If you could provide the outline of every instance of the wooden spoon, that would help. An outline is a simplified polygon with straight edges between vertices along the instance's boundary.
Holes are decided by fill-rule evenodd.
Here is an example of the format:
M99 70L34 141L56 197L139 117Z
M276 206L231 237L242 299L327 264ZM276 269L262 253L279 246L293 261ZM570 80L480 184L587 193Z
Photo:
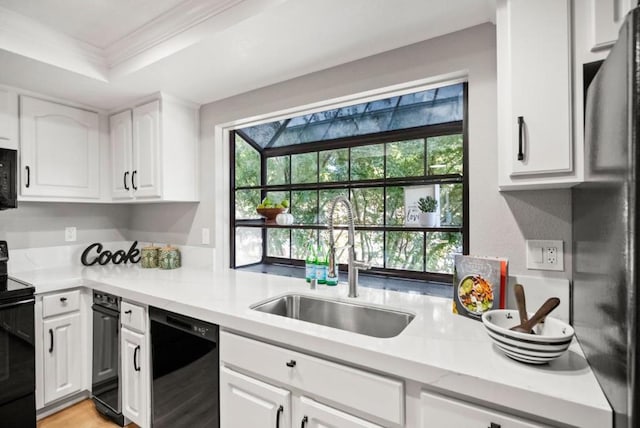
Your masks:
M521 324L517 326L511 328L510 330L516 331L524 333L530 333L533 328L537 324L557 307L560 303L560 299L555 297L548 299L527 322Z
M521 284L514 284L514 293L519 313L520 321L520 325L525 324L528 320L528 315L526 309L526 302L524 289ZM535 333L532 329L528 332L535 335Z

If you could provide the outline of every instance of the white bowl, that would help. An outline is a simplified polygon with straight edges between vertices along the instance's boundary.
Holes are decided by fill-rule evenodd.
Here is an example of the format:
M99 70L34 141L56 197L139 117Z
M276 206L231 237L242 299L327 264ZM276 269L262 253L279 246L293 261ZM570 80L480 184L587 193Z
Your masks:
M511 358L520 361L532 364L543 364L559 357L568 349L574 334L573 328L567 323L551 317L547 317L544 323L538 324L534 329L535 334L529 334L511 330L509 329L520 324L518 310L492 310L483 314L482 321L488 334L498 348Z

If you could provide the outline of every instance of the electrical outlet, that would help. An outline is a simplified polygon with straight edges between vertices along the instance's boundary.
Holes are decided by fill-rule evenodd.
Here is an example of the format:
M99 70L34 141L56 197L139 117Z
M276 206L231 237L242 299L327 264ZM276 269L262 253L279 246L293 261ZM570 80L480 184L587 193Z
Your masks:
M68 242L75 242L77 239L77 231L76 227L66 227L65 230L65 241Z
M527 269L564 271L563 256L563 241L557 240L527 240L526 245Z
M210 243L210 229L208 228L202 228L202 236L201 240L203 245L209 245Z

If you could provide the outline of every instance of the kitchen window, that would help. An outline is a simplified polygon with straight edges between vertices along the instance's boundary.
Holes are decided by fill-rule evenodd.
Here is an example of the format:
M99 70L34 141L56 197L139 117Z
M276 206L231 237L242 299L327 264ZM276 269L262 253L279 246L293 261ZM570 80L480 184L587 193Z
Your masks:
M327 247L329 239L326 223L330 201L340 194L348 197L353 204L356 226L356 257L371 264L372 268L361 275L372 275L450 283L453 270L453 253L468 253L468 196L466 110L466 82L235 130L231 134L231 268L263 266L302 266L310 245ZM277 204L286 199L295 222L291 225L280 225L260 218L255 209L265 197ZM437 200L435 224L425 225L419 221L418 199L428 195ZM346 229L338 228L335 233L338 247L346 244ZM337 251L338 261L346 272L347 250ZM346 224L343 212L336 210L335 224Z

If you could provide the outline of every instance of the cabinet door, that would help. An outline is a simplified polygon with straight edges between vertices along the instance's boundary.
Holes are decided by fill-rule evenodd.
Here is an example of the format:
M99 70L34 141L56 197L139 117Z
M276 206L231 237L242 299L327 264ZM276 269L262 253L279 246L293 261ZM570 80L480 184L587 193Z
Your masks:
M110 136L112 167L112 197L115 199L128 199L132 198L132 173L133 169L132 164L132 110L127 110L110 117Z
M82 366L80 358L82 358L81 343L80 313L69 314L43 321L44 345L44 400L46 404L81 390L82 372L79 368Z
M123 328L121 329L122 369L122 414L141 427L145 428L148 426L150 386L148 379L150 369L147 365L148 360L145 339L144 335Z
M437 395L422 391L421 396L421 428L429 428L433 427L444 428L479 427L520 428L542 428L543 426L516 417L510 416L497 412Z
M281 389L247 376L235 372L225 367L221 367L220 378L220 410L221 426L227 428L242 428L246 427L259 428L272 428L276 427L285 428L291 427L291 392Z
M134 169L132 172L132 184L136 198L157 198L161 196L160 170L161 148L161 144L160 101L154 101L134 109L133 114L133 161Z
M296 402L296 406L295 417L292 423L294 427L300 426L306 428L331 428L335 427L346 428L381 428L381 426L374 424L331 407L319 403L306 397L300 397Z
M96 113L24 96L20 96L21 165L21 192L22 196L63 197L84 199L99 198L99 179L100 175L98 117Z
M500 156L506 156L503 163L507 180L511 177L557 174L571 174L573 170L573 147L571 123L571 27L570 0L501 0L498 5L497 17L498 39L498 87Z
M591 43L593 51L610 47L616 42L620 28L628 12L635 7L638 1L632 0L590 0L592 12L593 26L592 41Z
M18 121L17 106L17 94L11 90L3 88L0 88L0 147L17 150L18 149L17 134L17 125Z

